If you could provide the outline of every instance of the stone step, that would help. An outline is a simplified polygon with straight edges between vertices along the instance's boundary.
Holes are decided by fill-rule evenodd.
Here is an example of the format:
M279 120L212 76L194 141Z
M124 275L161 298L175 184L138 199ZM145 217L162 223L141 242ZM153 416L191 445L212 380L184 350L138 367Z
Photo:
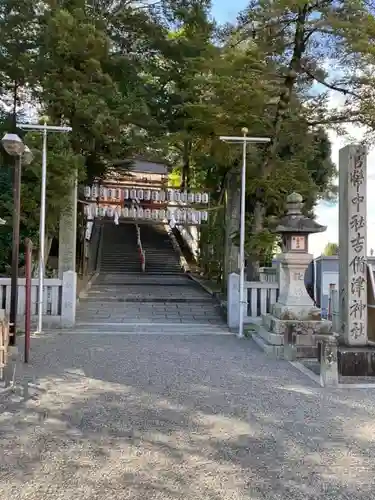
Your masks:
M215 305L209 304L193 304L189 307L188 303L164 302L157 303L139 302L101 302L96 303L83 300L80 301L80 305L77 311L77 317L83 316L87 317L94 316L106 316L110 315L117 318L124 318L133 317L137 318L142 314L146 315L148 321L155 316L169 316L178 318L201 317L207 319L214 319L220 317L220 310Z
M283 335L271 332L261 326L260 325L256 332L258 336L262 338L263 340L269 344L274 345L280 346L284 345L284 337Z
M194 304L190 306L185 303L175 303L162 302L158 303L136 302L105 302L103 301L94 303L82 299L79 304L83 307L78 310L77 315L83 314L88 315L92 314L99 315L106 315L110 314L123 317L133 316L137 318L140 314L144 313L151 317L154 315L168 315L182 317L196 316L209 317L216 317L219 310L211 304L205 304L201 306L198 303L194 308Z
M297 344L294 349L289 346L285 346L280 344L273 344L267 341L267 336L261 334L261 331L255 332L254 330L251 334L252 338L261 349L269 356L273 357L277 359L287 359L289 360L298 359L317 358L318 348L307 345L301 345Z
M166 282L165 286L162 287L158 284L154 284L151 282L148 284L144 282L131 284L131 282L114 284L109 282L107 283L99 283L93 286L88 290L88 294L92 295L101 296L108 294L123 296L126 295L138 295L143 293L146 296L155 296L158 298L163 295L168 297L171 296L182 297L203 298L213 300L211 296L205 293L205 291L186 285L180 285L178 282L176 285L172 285Z
M99 300L101 303L108 302L124 302L143 303L141 304L150 303L163 303L168 304L172 303L207 304L212 304L212 300L209 298L181 297L164 297L150 296L146 297L140 294L138 295L120 297L118 296L108 294L97 297L93 294L92 295L88 294L84 299L80 299L83 302L89 303L87 302L97 303Z
M167 279L169 278L174 279L180 277L185 278L185 273L181 270L175 271L174 269L170 272L165 271L161 276L160 273L147 272L140 272L140 270L133 270L128 271L102 272L97 281L97 283L100 282L112 283L114 284L118 282L125 284L127 276L130 279L132 276L141 279L141 278L156 279L155 283L162 283L161 279ZM112 276L115 275L115 278L109 278L106 276ZM138 283L130 283L135 285Z
M132 269L132 268L141 266L140 265L140 259L137 259L139 260L133 262L129 262L125 260L122 264L118 263L106 262L101 261L101 269L104 270L104 269L108 270L113 269L114 271L119 270L126 268Z
M256 344L263 350L266 355L277 359L283 359L284 355L284 346L282 345L273 345L269 343L265 340L257 333L253 331L251 337Z
M177 274L173 273L160 276L159 274L132 272L134 273L117 273L115 278L109 278L104 274L99 275L95 283L95 287L100 287L112 285L115 286L132 287L135 291L138 287L151 286L163 286L163 285L176 288L183 288L188 285L180 281L177 281L178 278L185 278L184 274Z
M117 263L121 264L124 261L132 263L139 262L140 258L138 253L135 255L122 254L117 257L109 256L110 255L101 257L101 262L103 263L107 262L113 264L113 263Z
M106 335L182 335L232 335L225 326L194 323L187 323L183 324L179 323L131 323L122 325L110 323L79 323L72 329L60 330L61 334L66 334L70 333L79 334Z
M122 270L130 269L128 270L130 271L136 269L141 272L141 267L140 260L137 261L139 262L130 263L130 265L127 265L129 264L124 262L123 266L117 263L118 264L105 263L101 263L101 264L100 268L102 272L112 273L110 272L116 273Z

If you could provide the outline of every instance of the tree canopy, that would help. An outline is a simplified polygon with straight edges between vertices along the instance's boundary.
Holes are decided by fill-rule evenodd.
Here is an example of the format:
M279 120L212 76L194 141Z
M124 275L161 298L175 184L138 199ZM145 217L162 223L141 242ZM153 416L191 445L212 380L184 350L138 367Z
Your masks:
M322 255L327 256L337 256L339 253L339 248L337 243L329 242L328 242L323 251Z

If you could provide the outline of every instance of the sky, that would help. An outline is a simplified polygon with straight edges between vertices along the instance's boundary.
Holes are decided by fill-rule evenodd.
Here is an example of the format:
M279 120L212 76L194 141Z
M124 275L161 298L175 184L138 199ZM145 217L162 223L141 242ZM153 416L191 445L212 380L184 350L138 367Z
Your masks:
M212 0L212 10L214 18L219 22L222 23L234 21L236 18L237 14L247 6L249 2L248 0Z

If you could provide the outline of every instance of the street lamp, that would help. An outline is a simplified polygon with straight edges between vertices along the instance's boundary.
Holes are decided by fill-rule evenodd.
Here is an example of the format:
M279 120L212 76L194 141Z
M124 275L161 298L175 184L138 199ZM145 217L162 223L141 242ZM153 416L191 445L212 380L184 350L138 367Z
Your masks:
M241 131L243 135L241 136L220 136L220 140L230 143L242 143L243 147L242 161L241 182L240 231L240 281L239 286L240 288L239 293L240 297L239 312L239 330L238 337L243 339L243 325L244 307L246 303L244 295L244 289L245 253L245 217L246 183L246 166L247 144L248 142L253 143L266 143L270 142L270 138L260 137L247 137L248 130L245 126Z
M18 298L18 276L19 254L20 224L20 218L21 206L20 202L21 186L22 163L27 164L31 163L33 156L29 148L25 146L22 140L17 134L11 133L6 133L2 139L1 142L6 152L10 155L15 157L15 164L13 182L13 199L14 203L13 216L12 256L11 286L10 307L10 337L9 342L11 346L15 346L16 342L16 326Z
M39 256L38 279L39 280L38 285L39 292L38 297L38 321L37 332L42 333L43 305L43 290L44 282L45 238L46 200L47 165L47 132L70 132L73 128L65 126L49 126L45 121L43 125L35 124L17 124L18 128L24 129L32 131L42 132L43 136L42 161L41 199L40 212Z
M1 142L5 150L9 155L14 156L20 157L23 153L25 148L25 146L22 140L17 134L11 133L6 133L2 139Z

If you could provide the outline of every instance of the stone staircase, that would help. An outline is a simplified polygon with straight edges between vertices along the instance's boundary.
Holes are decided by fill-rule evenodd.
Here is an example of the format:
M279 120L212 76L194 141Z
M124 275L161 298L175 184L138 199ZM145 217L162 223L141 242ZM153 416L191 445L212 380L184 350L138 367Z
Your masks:
M228 333L219 305L216 300L182 270L179 255L175 250L164 225L140 224L141 239L146 256L146 272L141 271L136 239L136 225L123 223L118 226L105 222L101 244L100 273L93 285L79 301L76 319L76 331L84 333L131 334L135 333L152 334L224 334Z
M100 254L99 255L99 268L101 274L122 274L137 273L141 271L141 265L137 245L137 240L136 227L134 223L121 223L117 226L111 221L105 221L103 224L103 229Z
M140 224L140 232L143 249L145 253L146 265L146 273L149 274L163 275L168 274L180 274L183 272L181 266L179 256L174 249L170 238L163 224Z

